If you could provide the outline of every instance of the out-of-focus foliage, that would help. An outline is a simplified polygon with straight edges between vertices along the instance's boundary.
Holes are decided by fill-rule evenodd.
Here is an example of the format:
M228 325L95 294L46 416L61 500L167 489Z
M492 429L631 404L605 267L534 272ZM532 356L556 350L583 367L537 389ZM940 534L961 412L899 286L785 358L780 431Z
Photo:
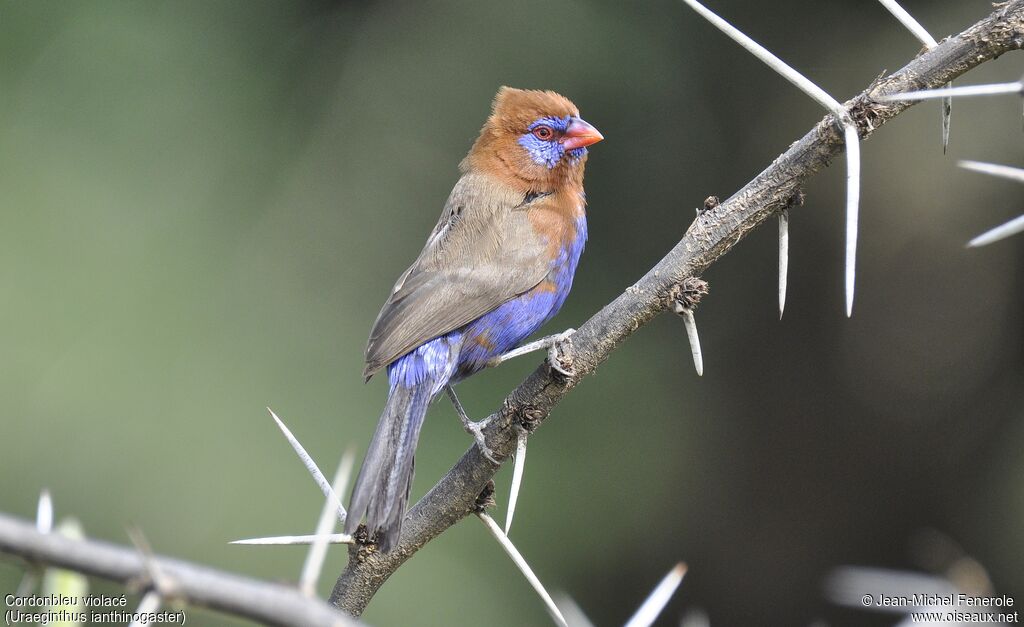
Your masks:
M499 85L551 88L570 96L608 139L593 149L587 179L591 236L571 298L548 332L576 325L638 278L680 237L706 195L728 196L822 117L816 106L677 2L566 2L9 2L0 3L0 509L32 517L40 488L52 488L59 515L79 516L90 535L126 543L125 524L139 525L155 550L266 578L296 580L304 551L226 546L230 538L312 532L321 498L263 408L271 404L326 469L347 445L365 446L385 396L383 381L360 382L365 335L393 280L417 254ZM989 98L955 102L950 155L941 154L939 105L922 104L865 143L859 282L854 318L846 320L842 304L842 168L834 168L811 182L805 207L793 211L790 288L785 320L775 320L775 228L761 229L705 275L713 290L698 312L707 374L696 379L680 321L665 315L640 332L562 404L532 443L513 538L548 587L567 591L602 625L623 621L671 564L684 558L691 570L667 615L701 605L716 625L870 624L876 618L827 607L819 590L826 571L843 562L914 569L912 538L922 528L941 529L985 565L1000 592L1023 594L1021 521L1024 517L1021 238L966 251L967 239L1021 211L1020 187L955 168L958 157L1022 165L1019 101ZM842 100L919 52L919 44L872 1L717 1L712 6ZM366 616L373 625L538 624L547 618L525 582L478 524L462 524L429 546L388 582ZM448 405L437 403L423 434L413 498L429 487L470 443ZM908 0L904 5L941 39L991 11L983 0ZM459 387L468 410L483 416L540 360L514 360ZM963 83L1010 80L1020 75L1021 55L1009 55L962 78ZM22 573L15 563L0 563L0 591L13 591ZM329 557L324 594L345 560L338 549ZM196 613L203 625L230 624L223 617Z

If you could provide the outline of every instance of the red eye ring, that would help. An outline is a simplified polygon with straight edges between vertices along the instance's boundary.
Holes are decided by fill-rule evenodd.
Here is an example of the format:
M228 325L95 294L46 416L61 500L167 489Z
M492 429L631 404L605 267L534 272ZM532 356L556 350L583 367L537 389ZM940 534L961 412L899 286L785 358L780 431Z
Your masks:
M532 132L535 137L543 141L546 141L552 139L554 135L554 132L550 126L542 125L535 128Z

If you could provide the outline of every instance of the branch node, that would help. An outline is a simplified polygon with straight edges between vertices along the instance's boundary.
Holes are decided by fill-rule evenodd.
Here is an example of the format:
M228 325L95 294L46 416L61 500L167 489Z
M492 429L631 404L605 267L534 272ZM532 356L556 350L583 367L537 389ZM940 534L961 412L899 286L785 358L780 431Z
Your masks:
M886 105L870 98L861 96L853 100L848 109L848 114L850 118L856 126L859 139L864 139L871 135L884 122L883 111L886 109Z
M489 480L481 492L477 497L474 504L474 513L481 514L485 513L487 508L496 506L496 500L494 499L495 487L493 480Z
M533 433L545 416L545 412L541 409L532 404L524 407L521 411L517 413L518 418L517 422L519 426L529 433Z
M714 209L720 205L720 200L718 196L712 195L704 200L702 208L697 208L697 215L699 216L705 213Z
M787 210L793 207L802 207L805 203L806 195L803 189L798 186L780 210L780 212Z
M377 552L377 546L375 539L371 538L367 526L362 522L352 535L353 541L349 548L349 552L350 560L354 560L359 563L363 562L373 554Z
M669 290L668 299L668 305L674 313L682 315L686 311L694 311L703 297L709 293L709 287L708 283L697 277L688 277L680 283L675 285Z
M176 604L184 602L185 598L178 584L161 569L155 558L151 546L142 531L136 527L129 527L127 531L130 539L142 560L144 569L135 577L127 581L126 586L128 590L142 594L151 591L157 593L160 598L169 603Z

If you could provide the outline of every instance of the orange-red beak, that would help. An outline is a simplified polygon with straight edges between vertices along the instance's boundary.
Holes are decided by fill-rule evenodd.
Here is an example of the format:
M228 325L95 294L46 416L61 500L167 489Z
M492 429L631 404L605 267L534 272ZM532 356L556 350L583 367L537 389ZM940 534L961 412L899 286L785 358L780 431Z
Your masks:
M593 126L582 119L576 116L572 117L569 125L563 135L561 142L567 150L575 149L588 146L596 143L604 139L602 134Z

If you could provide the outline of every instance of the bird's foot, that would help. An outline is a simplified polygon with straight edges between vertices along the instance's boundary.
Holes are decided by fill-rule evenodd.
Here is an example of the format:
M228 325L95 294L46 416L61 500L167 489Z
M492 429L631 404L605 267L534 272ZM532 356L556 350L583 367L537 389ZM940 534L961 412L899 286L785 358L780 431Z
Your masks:
M476 445L487 459L496 465L500 465L493 452L487 445L483 430L490 423L490 418L475 422L471 421L466 421L462 424L467 433L471 434L474 438Z
M548 362L551 369L568 379L574 376L573 364L572 345L571 336L575 333L575 329L569 328L564 332L550 337L551 342L548 348Z
M565 377L569 378L573 377L571 347L571 336L575 333L575 329L569 328L564 332L539 339L521 346L494 359L490 365L495 366L515 357L540 350L548 350L548 361L551 368Z
M477 446L485 457L490 461L496 465L501 465L494 455L492 450L487 446L483 430L490 423L490 417L476 422L470 420L456 394L452 386L449 385L445 387L448 395L459 417L465 431L473 436Z

